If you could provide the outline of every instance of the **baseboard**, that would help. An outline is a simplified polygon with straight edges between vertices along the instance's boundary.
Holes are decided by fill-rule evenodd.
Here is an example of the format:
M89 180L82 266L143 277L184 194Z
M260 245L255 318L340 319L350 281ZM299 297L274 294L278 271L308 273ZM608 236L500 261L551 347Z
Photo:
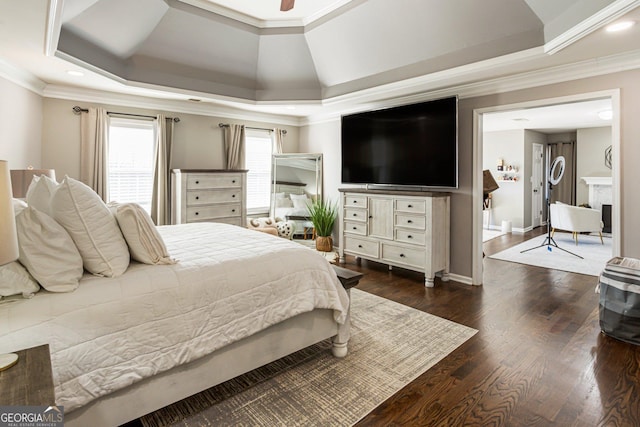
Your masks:
M473 285L472 277L464 276L452 273L449 273L449 279L456 282L468 285Z

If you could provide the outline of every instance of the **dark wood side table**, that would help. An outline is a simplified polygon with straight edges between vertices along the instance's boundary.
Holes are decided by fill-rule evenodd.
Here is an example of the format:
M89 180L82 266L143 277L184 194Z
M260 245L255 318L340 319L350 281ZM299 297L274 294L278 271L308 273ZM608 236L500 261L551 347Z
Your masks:
M49 349L49 345L42 345L37 347L22 350L14 352L19 356L17 364L7 370L0 372L0 401L2 405L13 406L42 406L55 405L55 397Z
M349 290L349 289L358 285L359 281L363 276L363 274L358 272L354 271L335 265L333 265L334 270L335 270L338 277L345 290Z

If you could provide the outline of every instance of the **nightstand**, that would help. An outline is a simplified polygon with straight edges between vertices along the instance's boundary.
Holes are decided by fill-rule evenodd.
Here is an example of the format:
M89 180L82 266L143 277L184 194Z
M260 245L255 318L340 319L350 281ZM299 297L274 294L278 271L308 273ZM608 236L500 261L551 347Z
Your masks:
M49 349L49 345L40 346L13 352L20 356L16 365L0 373L0 402L7 406L38 406L55 405L55 397Z

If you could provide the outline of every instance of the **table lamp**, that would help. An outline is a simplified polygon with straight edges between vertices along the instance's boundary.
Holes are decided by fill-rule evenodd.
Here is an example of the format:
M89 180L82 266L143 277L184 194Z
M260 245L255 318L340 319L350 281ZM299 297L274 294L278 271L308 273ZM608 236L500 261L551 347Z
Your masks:
M17 260L19 256L18 244L15 219L13 207L11 182L8 161L0 160L0 266ZM17 355L13 353L7 354L0 354L0 371L7 369L16 364L18 359Z

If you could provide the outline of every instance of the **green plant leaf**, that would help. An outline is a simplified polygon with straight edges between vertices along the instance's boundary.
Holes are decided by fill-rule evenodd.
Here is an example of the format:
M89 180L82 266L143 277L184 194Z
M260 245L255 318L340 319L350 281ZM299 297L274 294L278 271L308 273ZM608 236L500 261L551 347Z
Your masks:
M309 216L310 220L313 224L317 235L324 237L331 236L335 221L337 217L338 209L337 203L327 202L321 200L308 204Z

